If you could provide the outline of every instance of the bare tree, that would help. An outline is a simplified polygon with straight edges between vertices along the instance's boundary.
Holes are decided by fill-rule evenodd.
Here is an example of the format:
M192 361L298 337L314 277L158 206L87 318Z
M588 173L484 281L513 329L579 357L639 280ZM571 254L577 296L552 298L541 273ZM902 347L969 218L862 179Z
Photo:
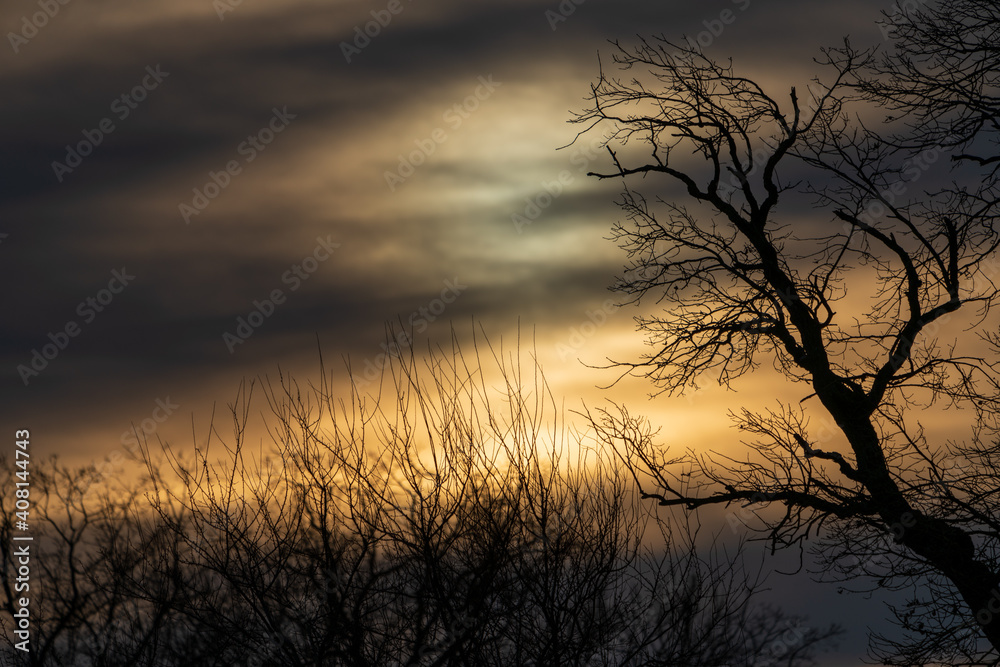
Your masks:
M911 604L895 613L906 638L876 641L875 656L904 663L995 663L1000 645L1000 548L996 430L1000 397L995 353L976 340L944 345L937 340L942 325L959 322L973 327L985 321L998 295L993 279L997 272L994 182L978 173L936 191L911 186L944 154L968 162L964 149L984 127L995 128L995 55L996 13L976 14L983 2L964 2L951 24L938 21L953 5L895 21L901 44L885 61L845 44L822 52L825 77L814 79L803 96L793 87L781 98L694 48L656 37L627 47L614 42L614 74L602 70L586 108L574 121L613 134L608 146L613 169L592 176L624 179L622 205L628 220L615 226L613 236L633 260L615 287L635 303L648 296L663 301L669 309L636 318L655 349L639 362L619 364L625 371L647 376L664 392L681 393L707 373L725 386L767 363L790 383L803 385L802 401L760 414L744 409L731 413L739 428L752 437L752 455L745 461L707 452L671 459L656 445L642 421L623 411L593 415L605 438L631 468L644 497L667 507L765 503L781 509L764 515L763 531L775 546L802 545L811 535L820 537L818 552L848 580L858 580L874 552L883 559L874 581L881 586L913 588ZM916 412L932 404L964 409L973 427L962 442L928 442ZM907 134L905 120L892 119L881 134L863 124L875 101L898 109L910 104L909 117L938 121ZM810 435L809 420L819 414L834 425L838 436L822 446ZM799 205L811 197L817 222L783 214L778 205ZM966 71L953 69L963 44L975 48ZM954 83L938 94L934 77L947 67ZM938 38L922 55L912 51L932 29ZM635 189L640 177L659 193L652 201ZM962 33L973 18L980 21L975 44ZM931 55L938 46L953 48L950 55ZM971 159L989 170L994 158ZM688 463L684 476L672 463Z
M1000 131L1000 52L996 46L1000 7L987 0L960 0L946 4L938 2L913 6L904 11L887 12L881 26L884 34L892 40L895 48L882 56L875 65L873 74L857 82L869 98L906 121L908 132L897 138L897 143L919 149L940 145L957 149L950 159L957 162L967 161L988 169L989 179L995 178L1000 157L996 150L997 135Z
M810 664L813 652L840 631L805 627L803 620L751 603L761 578L736 554L698 550L694 532L672 532L667 521L643 510L625 476L579 437L569 438L537 366L525 374L519 361L489 347L495 368L467 359L456 346L429 354L422 369L415 354L391 360L380 393L389 403L359 397L339 400L327 375L307 390L285 377L277 387L265 386L278 467L249 460L242 439L249 414L249 387L233 407L235 441L215 465L206 445L190 465L174 462L184 491L174 494L163 484L164 517L179 509L192 523L180 530L198 556L191 566L203 570L217 596L187 613L201 626L210 617L216 619L214 633L234 638L233 647L248 646L267 664L424 665L635 665ZM646 531L649 523L660 528L668 548L654 549Z
M0 655L0 665L91 665L118 666L145 664L159 649L156 643L168 620L170 609L185 593L184 583L177 574L176 563L160 561L156 557L175 553L174 536L149 518L141 483L128 490L111 486L96 491L88 485L86 471L67 468L55 460L33 463L29 469L30 507L27 516L28 532L14 531L14 508L10 499L0 499L0 539L4 546L0 553L2 604L0 617L5 643ZM13 635L17 599L28 598L28 651L14 647L26 637ZM140 573L150 588L143 594L128 588L127 579ZM14 488L14 467L0 461L7 488ZM28 544L27 574L20 569L25 562L18 551ZM13 542L13 535L31 535L31 542Z
M563 423L538 369L491 349L496 368L465 358L457 348L432 354L421 369L414 354L387 367L382 401L351 395L340 401L326 373L316 385L302 386L288 377L262 387L273 446L249 446L256 383L245 383L232 406L233 437L223 437L213 428L192 456L165 445L165 463L144 443L149 476L142 493L114 503L112 494L98 495L111 536L85 553L73 547L50 559L37 584L58 602L37 621L39 636L62 651L36 656L36 665L429 665L478 667L493 665L723 665L804 667L838 630L816 627L752 600L762 575L740 555L740 544L712 546L699 540L696 525L674 524L640 501L624 473ZM80 477L66 474L58 485L38 485L39 502L64 495ZM81 525L82 505L69 502L52 530ZM87 602L67 608L61 601L79 589ZM68 585L65 578L85 575L87 587Z

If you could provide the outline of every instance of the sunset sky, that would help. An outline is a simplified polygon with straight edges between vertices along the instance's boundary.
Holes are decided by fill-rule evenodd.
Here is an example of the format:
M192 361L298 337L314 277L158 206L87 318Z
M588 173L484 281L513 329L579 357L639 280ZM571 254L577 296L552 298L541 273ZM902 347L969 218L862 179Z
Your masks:
M874 22L891 3L718 0L697 3L593 0L373 0L174 0L163 2L10 0L0 7L3 151L0 163L0 254L6 301L0 350L3 370L2 422L8 430L30 428L36 456L51 454L87 466L122 448L122 436L145 420L150 434L183 448L206 430L214 402L222 415L244 377L276 376L279 368L307 379L317 371L317 335L326 361L344 384L345 359L357 373L380 368L386 323L401 321L417 329L417 347L446 340L451 327L466 341L474 330L508 346L520 333L525 351L534 346L555 394L571 409L617 400L661 426L664 442L681 450L736 447L726 410L737 405L766 405L774 396L804 397L767 374L744 379L733 394L709 382L691 397L648 397L655 387L637 378L603 391L618 373L587 368L611 358L631 361L648 350L633 321L637 308L617 308L609 288L627 257L606 237L621 213L614 203L622 183L587 178L586 170L611 168L596 132L567 147L579 128L567 122L584 104L609 40L661 33L672 39L701 36L709 51L783 95L821 71L812 59L847 35L858 45L877 45L883 37ZM883 614L877 604L803 582L775 584L790 609L857 627ZM865 648L862 632L843 642L843 664L854 664ZM50 3L58 8L36 29L30 18ZM63 347L41 368L45 345Z

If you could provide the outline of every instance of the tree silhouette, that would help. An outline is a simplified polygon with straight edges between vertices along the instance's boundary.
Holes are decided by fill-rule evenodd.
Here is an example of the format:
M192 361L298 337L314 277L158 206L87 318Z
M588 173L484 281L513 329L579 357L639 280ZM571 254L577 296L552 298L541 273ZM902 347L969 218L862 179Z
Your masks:
M159 522L151 520L141 486L120 492L105 491L89 495L87 470L66 468L55 460L34 462L30 469L31 503L29 523L32 540L28 575L19 579L21 563L14 548L24 543L14 542L14 514L10 498L0 498L0 538L5 546L0 552L2 592L0 620L5 635L0 665L127 665L170 664L151 661L163 648L158 644L167 634L171 608L188 593L176 558L180 544ZM16 599L29 598L29 651L17 650L14 645L25 638L12 636ZM13 489L15 467L0 459L1 478ZM129 582L141 578L144 582L144 590L131 589ZM30 588L14 588L25 580Z
M592 419L629 467L645 498L690 509L712 504L767 504L781 510L763 514L762 530L775 546L800 545L813 535L828 572L852 582L871 574L875 586L913 589L912 600L894 611L902 635L873 638L874 656L898 664L994 664L1000 644L1000 533L997 419L1000 400L996 351L980 341L943 345L937 337L947 323L976 327L984 322L997 299L996 165L998 12L994 3L968 1L888 14L885 23L895 48L882 57L845 45L824 51L818 62L827 71L801 94L793 87L782 97L692 47L657 37L614 47L615 74L602 69L585 110L572 120L613 134L608 147L614 169L591 176L623 179L626 222L615 225L613 236L633 260L614 287L635 303L649 296L669 305L665 312L636 318L655 349L638 362L620 364L625 372L648 376L662 392L681 393L705 373L726 385L768 363L789 382L804 385L801 402L760 414L744 409L731 413L739 428L751 437L754 454L744 462L716 454L670 458L654 443L647 426L624 410L598 412ZM975 425L963 442L927 442L918 411L935 404L963 410L961 421ZM809 417L819 413L836 424L837 436L822 446L810 435ZM957 165L951 185L935 186L934 163L944 155ZM881 130L864 121L881 107L893 112ZM636 190L639 178L659 190L652 201ZM817 222L804 221L801 205L811 198ZM681 475L673 464L684 461L694 473Z
M873 66L874 75L860 80L856 83L869 99L895 113L900 113L907 122L907 134L895 138L894 143L920 149L939 145L957 149L951 160L992 167L985 174L987 179L995 179L1000 156L995 154L995 137L1000 128L1000 55L996 47L995 31L1000 23L1000 8L995 3L982 0L961 0L949 4L936 3L915 7L905 12L887 13L881 27L884 33L896 43L896 51L883 55Z
M275 384L245 383L232 404L233 438L222 438L213 427L192 455L164 445L164 462L143 442L148 478L129 494L89 493L79 483L86 473L64 470L36 485L37 539L47 545L38 558L47 568L35 575L42 615L35 617L35 646L50 647L29 655L32 665L462 666L517 665L739 665L804 667L838 630L816 627L752 600L762 577L741 555L741 544L705 544L694 524L676 523L640 501L626 474L563 423L538 368L489 347L495 367L466 359L457 347L429 354L423 368L413 353L387 365L380 400L334 394L329 375L306 387L284 376ZM255 392L264 396L274 449L248 445ZM5 587L1 620L10 630L11 591ZM3 551L3 582L10 582L17 563ZM20 665L9 635L0 662Z

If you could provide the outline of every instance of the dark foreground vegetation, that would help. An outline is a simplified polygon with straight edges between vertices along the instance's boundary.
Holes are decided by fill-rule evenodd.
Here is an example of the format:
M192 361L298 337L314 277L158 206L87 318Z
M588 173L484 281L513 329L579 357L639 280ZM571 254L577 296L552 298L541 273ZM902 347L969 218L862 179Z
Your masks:
M592 665L808 665L815 650L836 634L752 601L761 576L740 554L740 545L696 547L697 531L644 508L624 474L582 434L572 434L561 421L538 370L490 350L492 378L455 351L433 355L422 369L413 358L396 361L386 375L381 402L333 395L328 377L306 388L285 377L272 385L245 384L231 408L232 429L225 437L212 429L188 456L162 443L145 442L147 477L87 485L88 474L52 464L32 469L32 527L36 539L30 594L33 616L29 655L14 649L11 616L17 565L11 546L13 507L1 505L3 664L106 666L275 665L429 666ZM255 447L246 440L260 407L274 443ZM9 460L0 469L12 476Z

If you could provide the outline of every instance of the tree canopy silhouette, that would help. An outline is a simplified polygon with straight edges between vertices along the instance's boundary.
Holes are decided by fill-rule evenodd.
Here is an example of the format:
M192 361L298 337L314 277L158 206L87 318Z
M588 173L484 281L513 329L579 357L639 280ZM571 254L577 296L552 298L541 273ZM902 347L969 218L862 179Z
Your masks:
M647 499L692 509L711 504L762 503L779 507L760 527L775 546L800 545L814 535L829 572L853 582L866 573L877 586L913 589L910 603L893 611L902 633L893 637L872 637L875 657L900 664L995 664L1000 646L1000 449L997 442L1000 401L996 331L981 331L997 301L997 196L1000 9L992 2L966 0L893 10L882 24L892 43L883 54L845 44L821 51L822 74L804 92L792 87L780 95L693 47L661 37L614 45L614 69L602 69L584 110L572 120L611 135L608 148L613 168L591 176L624 180L621 205L628 220L614 226L613 236L633 260L614 287L635 303L650 297L665 303L664 311L636 318L655 349L640 360L616 365L652 380L660 392L683 393L706 373L725 385L768 364L791 383L803 385L802 401L762 413L734 411L737 426L752 437L756 453L744 462L720 455L669 458L657 447L644 423L624 410L594 415L606 438L630 466ZM972 426L960 441L929 440L918 413L932 404L956 409L953 419ZM809 416L824 413L836 424L837 436L822 444L810 434ZM961 324L981 333L946 345L938 339L945 327ZM681 476L670 463L692 463L696 474Z
M86 487L86 473L51 465L33 467L34 532L40 569L32 574L33 649L28 655L14 648L16 554L0 549L0 619L6 641L0 650L1 665L150 666L458 666L728 665L806 667L839 629L821 628L754 599L763 577L735 544L705 544L694 524L673 524L665 512L650 513L616 463L566 428L538 368L490 347L486 365L455 348L430 354L422 368L416 355L391 359L385 371L383 401L351 393L337 396L326 373L308 387L284 376L277 384L245 383L231 406L233 437L222 437L213 427L192 455L172 446L142 448L150 476L141 485ZM264 394L266 423L277 447L253 447L248 441L255 392ZM0 541L7 545L14 530L10 500L0 499ZM0 464L0 478L16 469Z

